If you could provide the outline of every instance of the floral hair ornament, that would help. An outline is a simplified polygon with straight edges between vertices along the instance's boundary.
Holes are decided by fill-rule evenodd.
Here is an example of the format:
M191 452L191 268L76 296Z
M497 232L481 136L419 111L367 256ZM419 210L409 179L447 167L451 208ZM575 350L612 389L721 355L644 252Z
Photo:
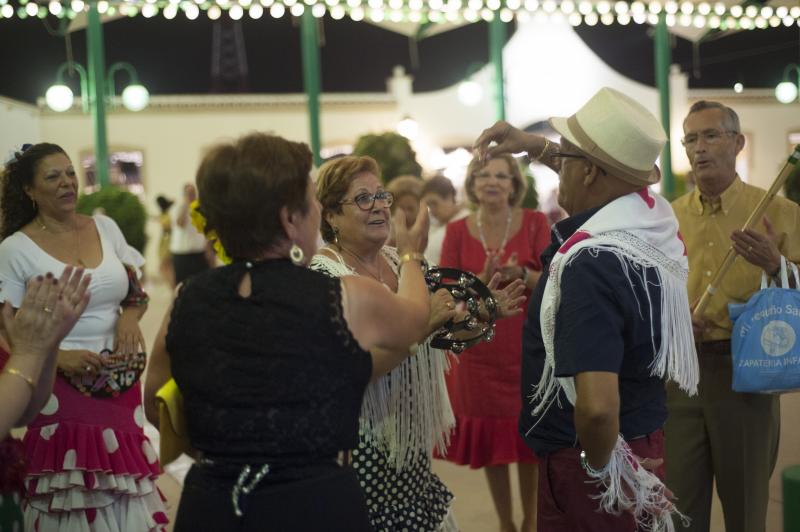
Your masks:
M26 151L34 145L30 143L24 143L18 148L13 148L6 157L4 161L3 165L6 166L15 161Z
M192 225L201 233L205 235L206 238L212 245L216 255L224 264L230 264L233 260L228 256L215 231L206 229L207 223L206 219L202 211L198 200L194 200L190 206L190 217Z

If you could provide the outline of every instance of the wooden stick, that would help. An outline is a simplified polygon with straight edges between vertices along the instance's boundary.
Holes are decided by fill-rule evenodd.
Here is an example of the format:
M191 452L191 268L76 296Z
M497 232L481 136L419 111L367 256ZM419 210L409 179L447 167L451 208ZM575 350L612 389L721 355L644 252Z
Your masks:
M784 185L786 181L796 170L800 170L800 145L796 145L793 152L788 158L783 168L769 189L749 217L742 228L742 232L756 225L763 216L768 206ZM736 259L737 254L731 245L722 263L715 273L694 310L693 314L696 318L701 318L722 280Z

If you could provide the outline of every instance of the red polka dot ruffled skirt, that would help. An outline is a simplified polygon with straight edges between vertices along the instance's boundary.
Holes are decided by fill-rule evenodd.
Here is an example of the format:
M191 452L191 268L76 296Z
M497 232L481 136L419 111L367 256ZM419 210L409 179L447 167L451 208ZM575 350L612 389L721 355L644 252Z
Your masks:
M25 481L26 497L24 510L26 530L70 532L144 532L164 530L167 520L162 496L154 482L160 472L156 452L143 432L144 419L140 386L135 386L117 397L100 399L84 396L58 376L52 395L38 417L29 427L24 439L28 468Z

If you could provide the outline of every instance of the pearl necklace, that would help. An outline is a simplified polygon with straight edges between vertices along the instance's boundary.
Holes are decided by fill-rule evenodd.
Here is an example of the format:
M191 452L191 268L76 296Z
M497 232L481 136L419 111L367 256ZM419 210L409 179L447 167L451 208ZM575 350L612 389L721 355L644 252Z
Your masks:
M498 255L503 256L505 246L508 238L512 220L512 215L513 213L511 208L509 208L504 235L501 243L497 250ZM487 256L490 254L485 238L481 217L482 213L480 208L476 214L476 221L479 233L480 240Z

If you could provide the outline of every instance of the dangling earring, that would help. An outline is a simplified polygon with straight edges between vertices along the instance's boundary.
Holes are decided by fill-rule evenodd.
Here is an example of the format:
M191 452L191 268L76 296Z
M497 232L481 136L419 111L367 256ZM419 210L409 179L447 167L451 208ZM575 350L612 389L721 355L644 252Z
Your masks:
M32 206L34 211L38 211L37 204L35 200L36 199L30 198L31 202L32 202Z
M290 259L294 264L298 266L303 265L305 256L303 250L295 243L293 243L290 249Z
M338 247L339 243L339 230L337 227L333 227L332 229L333 231L334 242Z

